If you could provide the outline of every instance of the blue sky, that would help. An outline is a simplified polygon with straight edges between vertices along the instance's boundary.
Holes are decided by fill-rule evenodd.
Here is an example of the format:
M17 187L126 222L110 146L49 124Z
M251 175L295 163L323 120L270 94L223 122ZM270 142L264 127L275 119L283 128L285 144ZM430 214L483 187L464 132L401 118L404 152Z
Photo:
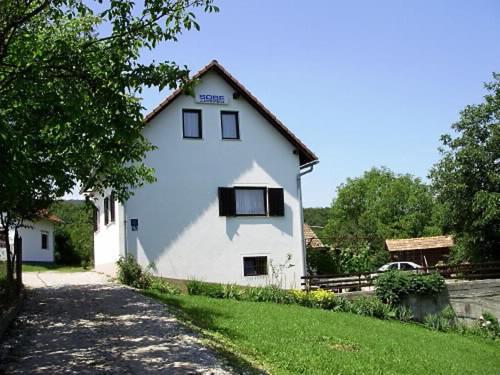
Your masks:
M304 207L330 205L337 186L349 177L355 177L374 166L386 166L399 173L409 173L425 179L430 168L439 158L438 149L440 135L447 132L465 105L480 102L485 92L483 82L490 80L492 71L500 72L500 1L317 1L311 2L287 1L215 1L221 11L216 14L199 14L200 31L185 32L176 43L163 44L151 53L144 54L143 59L172 60L195 71L215 58L221 63L318 155L321 161L314 172L304 177ZM143 94L145 106L149 111L169 93L148 88Z

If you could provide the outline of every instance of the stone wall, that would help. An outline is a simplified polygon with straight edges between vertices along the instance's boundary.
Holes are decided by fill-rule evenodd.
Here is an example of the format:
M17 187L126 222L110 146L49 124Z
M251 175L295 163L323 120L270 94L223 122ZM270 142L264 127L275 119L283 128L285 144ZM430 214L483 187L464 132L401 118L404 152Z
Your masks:
M478 319L485 310L495 315L500 321L500 279L490 279L492 280L459 281L447 280L446 289L436 296L409 296L402 302L410 307L416 320L422 321L426 315L438 313L443 310L446 306L451 305L457 316L459 318L466 322L471 322ZM373 290L345 293L341 295L350 299L362 296L369 296L374 294Z

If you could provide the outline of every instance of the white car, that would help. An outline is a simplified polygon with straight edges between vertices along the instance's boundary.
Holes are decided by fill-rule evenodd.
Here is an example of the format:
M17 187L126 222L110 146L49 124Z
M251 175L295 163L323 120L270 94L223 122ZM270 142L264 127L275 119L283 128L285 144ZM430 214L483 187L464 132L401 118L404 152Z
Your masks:
M384 265L377 270L380 271L399 270L408 271L414 271L418 270L422 268L423 267L415 263L407 261L403 262L392 262Z

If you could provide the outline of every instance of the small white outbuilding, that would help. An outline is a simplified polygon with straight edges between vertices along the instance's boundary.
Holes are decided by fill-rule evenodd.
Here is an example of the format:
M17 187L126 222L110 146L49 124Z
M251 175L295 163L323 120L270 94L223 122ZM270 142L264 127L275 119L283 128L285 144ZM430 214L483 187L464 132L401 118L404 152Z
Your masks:
M50 263L54 262L54 225L62 220L57 217L44 211L43 211L38 219L34 221L25 223L25 227L19 228L18 232L22 240L22 252L23 262L39 262ZM6 248L5 239L0 237L0 260L6 260ZM14 232L12 229L9 233L9 240L12 250L14 245Z

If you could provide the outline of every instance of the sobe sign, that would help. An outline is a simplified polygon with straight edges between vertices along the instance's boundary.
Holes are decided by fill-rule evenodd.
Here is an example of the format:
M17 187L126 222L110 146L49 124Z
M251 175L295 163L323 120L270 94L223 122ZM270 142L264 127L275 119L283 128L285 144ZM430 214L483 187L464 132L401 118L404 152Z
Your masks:
M228 104L228 100L226 96L222 95L204 94L198 94L196 97L196 101L197 103L210 104Z

